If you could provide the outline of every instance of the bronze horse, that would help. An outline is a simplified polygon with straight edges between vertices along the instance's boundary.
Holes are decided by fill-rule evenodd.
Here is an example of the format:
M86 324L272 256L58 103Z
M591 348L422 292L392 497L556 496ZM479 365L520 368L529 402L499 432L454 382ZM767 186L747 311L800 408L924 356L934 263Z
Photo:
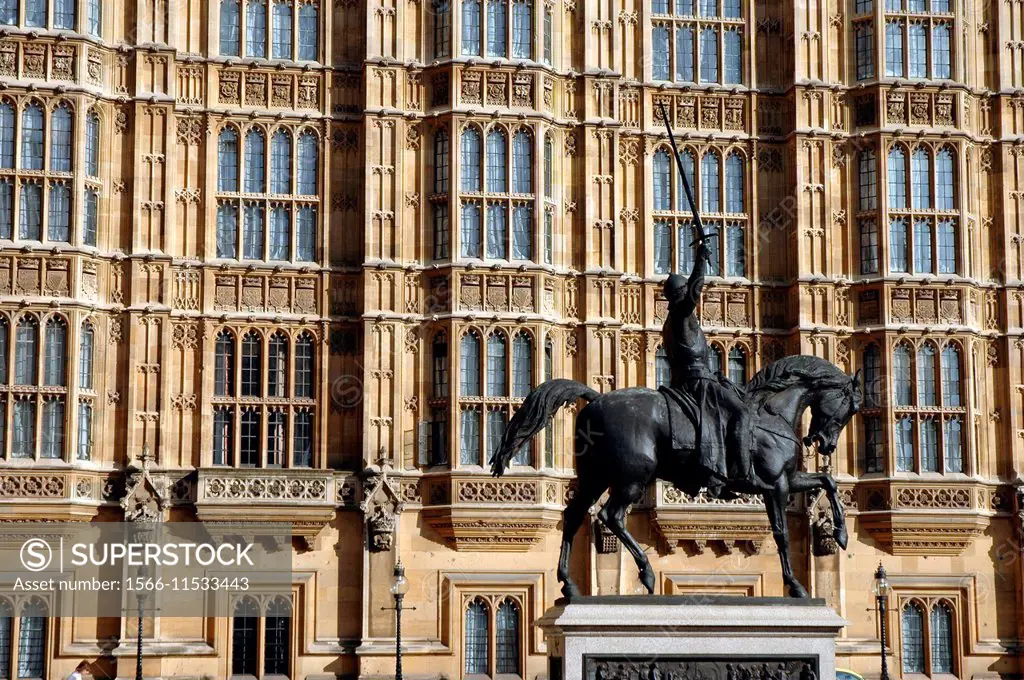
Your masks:
M609 498L597 516L619 538L632 555L640 572L640 579L650 594L654 591L655 577L645 552L624 526L628 507L639 500L654 478L664 479L691 495L697 493L707 477L695 466L695 449L672 450L667 397L658 391L646 388L629 388L602 394L574 380L556 379L545 382L530 393L511 420L499 448L491 462L494 475L501 476L517 450L545 427L558 409L579 399L589 402L577 415L574 448L579 488L563 512L563 532L558 574L564 596L571 597L580 593L567 571L572 542L591 506L610 488ZM727 485L727 491L762 495L781 560L784 581L792 597L808 597L807 591L794 575L789 561L786 510L791 493L824 489L832 509L837 544L845 550L847 537L844 512L835 481L829 474L805 472L798 469L803 446L816 445L823 456L835 452L840 432L862 405L860 371L852 378L827 361L812 356L800 355L783 358L758 373L745 387L746 401L755 419L753 460L756 481L746 486ZM807 436L801 440L797 433L803 413L810 407L812 416ZM683 441L695 441L691 422L682 418L690 428Z

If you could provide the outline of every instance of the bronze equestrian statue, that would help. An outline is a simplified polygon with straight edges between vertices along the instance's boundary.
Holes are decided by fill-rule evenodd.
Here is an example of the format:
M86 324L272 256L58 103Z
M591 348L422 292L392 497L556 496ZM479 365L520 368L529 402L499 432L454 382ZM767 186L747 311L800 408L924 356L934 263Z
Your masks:
M793 573L789 559L786 508L792 493L823 489L831 505L837 545L845 549L848 541L844 511L835 480L829 474L799 471L803 447L816 445L822 455L834 453L841 431L863 404L859 371L851 378L825 359L802 355L786 357L764 368L743 389L711 373L706 364L707 343L695 313L708 255L703 228L670 128L669 135L695 223L697 255L694 270L684 286L679 277L666 281L665 291L670 311L663 330L672 371L670 389L627 388L601 394L579 382L565 379L549 380L532 391L514 415L491 462L494 475L501 476L516 452L549 423L557 409L581 399L589 403L577 414L574 445L578 489L564 510L562 543L557 574L567 598L580 594L568 571L572 541L592 505L608 490L609 498L597 516L632 554L648 593L654 592L655 576L644 551L624 526L626 513L656 478L666 480L687 494L696 495L703 486L715 494L759 494L763 498L780 558L785 585L792 597L806 597L808 593ZM812 420L802 440L798 433L803 414L809 407Z
M729 380L713 371L708 363L709 346L696 314L710 252L703 239L698 236L695 261L690 276L685 280L678 274L671 274L664 284L664 293L669 306L662 333L669 362L671 390L666 390L666 395L674 399L695 424L696 442L700 465L707 474L706 486L713 497L721 497L726 481L750 486L756 482L751 469L752 423L741 390ZM675 448L682 448L685 442L677 441Z

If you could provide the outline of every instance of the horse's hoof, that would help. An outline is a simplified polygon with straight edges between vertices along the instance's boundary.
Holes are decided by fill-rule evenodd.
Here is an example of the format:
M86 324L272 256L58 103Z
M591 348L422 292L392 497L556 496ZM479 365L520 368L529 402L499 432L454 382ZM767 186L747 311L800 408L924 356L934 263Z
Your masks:
M838 527L834 533L834 539L837 543L840 548L844 550L847 548L848 540L848 535L847 531L845 527Z
M655 588L655 575L653 569L648 568L641 571L640 576L641 583L643 584L649 594L654 594Z
M789 593L790 597L797 598L808 598L809 594L806 590L801 584L797 582L793 582L789 587Z
M581 593L578 587L571 581L568 581L563 584L561 591L564 597L569 598L579 597Z

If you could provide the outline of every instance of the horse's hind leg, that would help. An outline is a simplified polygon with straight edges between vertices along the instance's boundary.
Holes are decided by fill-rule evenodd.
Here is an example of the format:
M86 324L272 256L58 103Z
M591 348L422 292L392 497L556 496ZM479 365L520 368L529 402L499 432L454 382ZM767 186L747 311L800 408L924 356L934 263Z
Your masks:
M597 500L604 491L604 487L581 470L578 477L578 484L577 493L567 505L563 513L563 521L562 542L558 565L557 578L563 583L562 590L563 596L571 598L580 594L579 589L569 575L569 562L573 539L585 519L590 508Z
M653 594L655 585L655 575L644 550L631 535L626 528L625 523L626 512L629 506L639 500L644 491L645 486L635 482L619 487L613 487L608 501L599 513L599 519L617 536L633 557L640 572L640 579L649 593Z
M790 597L804 598L808 597L808 593L799 581L794 576L789 557L789 542L786 509L790 492L787 479L784 474L777 482L773 490L762 494L764 499L772 531L779 553L784 583L788 588Z

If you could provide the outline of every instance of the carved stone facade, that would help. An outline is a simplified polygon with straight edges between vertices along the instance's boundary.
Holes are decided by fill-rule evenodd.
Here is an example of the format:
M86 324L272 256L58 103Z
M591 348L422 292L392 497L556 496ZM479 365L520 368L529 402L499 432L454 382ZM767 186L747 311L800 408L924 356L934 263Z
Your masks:
M422 678L463 677L467 608L480 602L493 644L496 608L510 606L520 615L519 677L546 673L544 642L530 623L556 600L560 513L573 489L573 406L562 411L499 481L486 468L493 441L531 386L550 376L575 379L600 391L657 384L664 302L659 251L668 247L670 269L686 265L686 207L655 205L656 164L666 147L660 104L694 160L739 158L743 180L738 208L705 216L721 232L719 272L709 278L700 313L722 370L743 379L782 355L801 352L825 357L853 374L877 348L879 398L852 422L831 462L805 457L808 471L832 467L847 507L850 548L839 552L824 501L798 500L789 511L799 578L851 622L839 644L839 665L871 675L879 666L870 579L880 559L893 577L894 601L947 602L953 609L953 676L964 679L1019 674L1024 620L1021 500L1012 484L1024 473L1024 184L1023 24L1017 3L951 3L953 71L950 79L883 79L886 2L740 2L742 41L740 85L657 82L652 34L662 20L641 0L507 2L511 38L513 5L531 8L530 59L463 54L461 0L445 25L428 0L296 0L293 8L316 7L319 27L312 60L266 59L221 53L219 2L104 3L97 39L86 34L87 0L76 1L78 30L5 25L0 32L0 100L14 111L16 163L0 166L0 180L13 186L11 230L0 224L0 304L10 380L0 382L0 516L11 519L113 520L160 511L166 520L289 522L294 532L297 616L287 663L290 678L381 677L393 673L394 627L388 583L399 555L412 584L403 634L406 674ZM783 594L769 526L759 499L717 502L660 484L631 511L630 528L651 556L661 593ZM232 621L170 619L146 625L146 677L229 677ZM134 675L134 622L83 620L62 623L48 639L46 677L62 678L87 657L110 678ZM954 152L952 210L889 207L887 154L896 146L906 150L909 191L914 153ZM243 158L250 135L264 134L269 179L275 134L292 139L289 187L248 189L240 159L237 191L220 182L222 142L230 128ZM640 588L631 558L594 526L572 570L587 593L635 593ZM935 394L945 395L942 351L958 356L958 400L919 400L914 363L910 404L895 400L898 349L936 354ZM66 332L66 376L49 384L40 353L37 381L15 380L15 335L22 321L46 344L50 326ZM901 248L889 224L905 218L912 251L916 224L956 223L953 242L933 240L935 262L952 252L953 272L892 265ZM312 256L269 237L247 256L246 210L256 206L266 215L312 216ZM72 192L67 237L45 203L38 238L21 237L21 188ZM481 159L479 185L463 172L466 132L506 143L506 183ZM21 162L24 114L35 106L43 115L45 162L36 170ZM52 122L66 110L72 118L70 171L50 163ZM238 253L219 249L218 216L227 204L238 208ZM873 73L858 80L855 31L872 21ZM63 438L14 437L15 409L39 428L62 418ZM299 189L299 145L304 138L316 148L312 190ZM242 391L242 356L261 355L259 394ZM861 203L861 157L874 151L874 203ZM223 388L222 339L233 351L232 390ZM896 425L912 423L910 455L901 457ZM899 668L900 627L893 613L890 668ZM96 167L84 141L93 120L99 125ZM926 433L937 433L938 460L923 454ZM79 371L91 333L91 373ZM147 449L145 473L129 465Z

